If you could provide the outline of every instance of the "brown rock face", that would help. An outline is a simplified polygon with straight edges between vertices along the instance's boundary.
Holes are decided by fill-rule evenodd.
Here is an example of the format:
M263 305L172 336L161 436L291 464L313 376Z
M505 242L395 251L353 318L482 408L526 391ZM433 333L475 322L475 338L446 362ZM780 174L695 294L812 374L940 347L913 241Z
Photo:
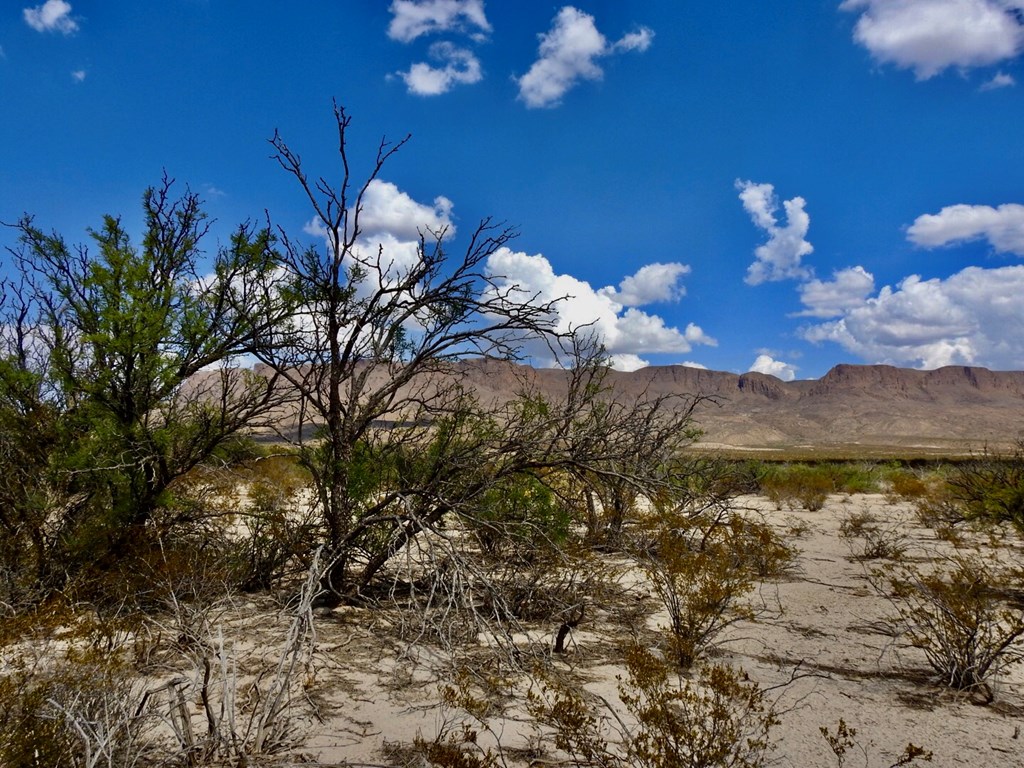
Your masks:
M926 372L892 366L839 364L819 380L784 382L770 375L755 373L736 374L677 366L648 367L631 373L610 372L608 382L618 398L675 394L708 398L697 410L697 420L707 444L756 449L864 447L956 452L978 449L986 445L1003 448L1024 434L1024 371L1000 372L971 367L948 367ZM478 368L468 377L493 399L505 399L515 393L506 383L521 380L525 369L498 361L464 364ZM557 394L564 372L539 369L528 374L548 394Z
M770 375L755 373L736 374L679 366L648 367L634 372L609 372L606 382L614 398L622 400L670 395L679 397L679 408L696 398L702 399L694 414L706 445L743 449L854 450L882 450L893 452L961 453L987 446L1002 450L1024 435L1024 373L952 366L926 372L889 366L837 365L819 380L784 382ZM556 400L565 389L566 371L551 369L534 369L495 359L468 360L456 366L458 377L485 405L506 402L527 389Z

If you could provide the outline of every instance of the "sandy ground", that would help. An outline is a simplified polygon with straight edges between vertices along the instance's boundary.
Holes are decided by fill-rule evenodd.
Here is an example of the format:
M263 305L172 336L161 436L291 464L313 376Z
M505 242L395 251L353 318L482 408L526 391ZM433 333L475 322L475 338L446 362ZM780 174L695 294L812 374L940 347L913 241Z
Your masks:
M767 689L781 722L772 732L771 764L786 766L833 766L838 764L818 730L824 725L834 731L840 718L857 730L857 748L847 756L846 766L891 766L909 741L934 752L934 766L1024 766L1024 669L1016 666L995 682L996 701L986 707L934 684L922 653L883 631L880 622L892 608L869 584L868 570L879 561L862 562L851 556L859 542L840 536L841 521L850 516L868 512L905 539L909 559L920 562L954 550L917 522L908 503L893 503L878 494L849 497L833 496L821 511L778 510L761 498L743 500L761 513L799 550L795 565L787 577L761 585L750 598L761 610L757 621L731 626L713 654L714 660L743 668L751 678ZM385 744L409 743L418 733L430 741L440 729L460 721L460 711L440 706L436 670L444 666L427 645L411 649L393 639L373 611L345 608L318 617L317 673L312 696L322 721L306 723L300 750L317 765L394 764L381 750ZM615 644L622 639L622 628L602 627L599 612L576 630L568 653L556 663L576 673L589 690L615 701ZM489 720L513 764L548 764L559 760L551 744L532 727L518 705L513 704ZM651 592L634 573L624 581L625 599L643 605ZM1005 559L1019 563L1024 559L1018 542L1002 546ZM644 631L658 631L665 617L655 612L646 617ZM976 534L977 543L990 550L987 537Z
M995 701L983 706L977 696L953 692L936 683L923 653L885 628L893 606L871 583L870 571L887 561L858 559L864 540L841 535L851 519L867 515L905 548L904 560L923 568L957 550L918 522L911 505L878 495L831 496L822 510L778 509L761 497L741 499L748 514L764 518L797 552L792 567L780 578L762 583L747 597L758 617L732 625L716 642L709 660L741 669L764 690L780 722L771 732L770 764L798 768L839 765L819 731L823 726L834 732L840 719L857 730L856 745L843 764L849 768L889 768L910 742L933 752L932 766L1024 767L1024 663L1008 670L994 681ZM473 688L486 707L484 728L457 706L442 704L441 690L452 682L450 658L429 642L412 642L390 610L346 607L315 612L312 664L304 657L294 676L288 751L250 765L428 766L407 749L417 736L431 742L439 732L456 732L465 721L480 731L479 744L503 749L505 767L569 765L525 711L524 699L531 679L486 649L483 636L457 646L474 674L491 682L486 695ZM608 561L618 575L616 585L595 595L583 621L573 632L565 654L554 657L549 653L556 624L529 628L545 661L566 679L616 706L623 645L639 640L648 649L663 645L667 620L642 572L623 561ZM241 718L268 699L291 619L270 597L228 602L197 616L201 636L217 639L212 690L228 677L239 681L231 690ZM204 673L181 662L200 646L185 643L184 618L168 618L164 641L155 642L142 683L163 703L175 678L197 733L206 732L198 689ZM1018 536L968 532L963 537L967 550L1018 568L1024 563L1024 546ZM30 646L38 659L54 656L54 648Z

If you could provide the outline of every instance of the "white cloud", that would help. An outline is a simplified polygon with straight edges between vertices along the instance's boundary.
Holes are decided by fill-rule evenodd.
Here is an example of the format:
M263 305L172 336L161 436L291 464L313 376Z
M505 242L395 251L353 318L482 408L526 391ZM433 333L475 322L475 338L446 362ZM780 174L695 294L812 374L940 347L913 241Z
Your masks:
M637 355L633 354L618 354L609 356L609 365L614 369L619 371L630 372L638 370L648 366L648 362Z
M918 217L907 231L907 238L916 245L931 248L983 238L988 241L997 252L1008 252L1024 257L1024 204L1004 204L997 207L959 204L942 208L938 214L926 214Z
M518 78L519 98L530 108L558 106L563 96L581 80L598 80L604 75L596 60L620 51L645 51L650 46L654 33L646 27L627 35L611 45L595 26L594 17L571 6L565 6L559 10L549 31L540 35L539 57L526 74Z
M776 360L767 354L760 354L750 366L749 371L772 375L784 381L793 381L796 376L797 366L782 361Z
M838 317L845 311L860 306L875 289L873 275L860 266L834 271L832 281L812 279L798 287L802 303L808 308L794 315L824 318Z
M47 0L42 5L23 9L23 19L33 29L39 32L59 32L65 35L71 35L79 29L78 24L71 16L72 6L64 0Z
M566 274L556 274L548 260L542 254L532 255L502 247L488 259L487 268L499 291L513 290L515 297L543 302L557 301L554 323L557 330L564 332L579 329L591 331L604 345L614 367L623 370L632 370L647 363L639 356L652 353L688 353L694 344L715 345L716 341L695 324L689 324L684 331L668 326L662 318L621 304L605 291L595 289L588 283ZM538 347L528 350L539 364L551 364L546 350Z
M736 188L740 191L739 198L754 224L769 236L768 242L756 248L755 253L756 261L749 266L745 281L752 286L768 281L777 281L787 279L806 279L811 277L811 271L801 265L801 258L813 252L813 246L805 240L809 227L810 219L804 208L806 201L800 196L783 202L786 218L786 226L779 226L777 218L778 205L773 185L736 180Z
M374 259L379 249L384 259L381 278L396 277L417 263L420 233L429 234L444 231L449 238L456 233L451 217L453 204L447 197L437 196L432 205L419 203L392 183L376 179L369 184L363 199L359 222L361 233L354 249L365 259ZM329 231L318 217L304 227L307 233L324 239L326 247L330 248Z
M376 179L370 183L364 196L360 220L364 239L369 239L383 233L388 233L400 240L417 241L421 231L436 232L443 229L447 231L449 236L454 235L455 228L451 218L453 202L444 196L435 197L432 205L419 203L392 183Z
M1012 75L999 71L993 76L991 80L987 81L980 86L978 90L985 91L990 91L1008 87L1016 86L1016 80Z
M477 34L491 32L491 27L485 15L483 0L394 0L389 9L393 17L388 28L388 35L391 39L408 43L423 35L453 31L478 30Z
M645 27L642 27L636 31L625 35L612 45L612 49L616 52L621 51L635 51L644 52L649 49L653 42L654 34L653 30Z
M84 70L75 70L70 73L72 78L76 83L80 83L85 80L87 76L87 72Z
M429 53L432 59L441 63L439 68L423 62L413 64L407 72L397 72L398 76L403 79L409 92L421 96L432 96L446 93L458 84L475 84L483 78L480 62L470 50L457 47L448 42L438 42L431 45Z
M1019 299L1024 293L1024 265L992 269L969 267L945 279L924 280L913 274L894 287L884 286L876 297L867 299L861 306L846 310L840 319L803 329L803 337L814 342L831 341L871 362L932 368L948 365L978 365L998 369L1024 369L1024 304Z
M950 67L965 68L985 66L1016 57L1024 48L1024 25L1019 14L1024 7L1020 0L845 0L839 7L844 10L862 12L854 28L854 39L870 51L877 60L913 70L919 81L930 78Z
M687 264L674 263L655 263L644 266L633 275L625 278L620 282L618 290L612 287L603 288L598 292L625 306L635 307L653 303L676 301L685 295L685 289L678 281L692 270Z

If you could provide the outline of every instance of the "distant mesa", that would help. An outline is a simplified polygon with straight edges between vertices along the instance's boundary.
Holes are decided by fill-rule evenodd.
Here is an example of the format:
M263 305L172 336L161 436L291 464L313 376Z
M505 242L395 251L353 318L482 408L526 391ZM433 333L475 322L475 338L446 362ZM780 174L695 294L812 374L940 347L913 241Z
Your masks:
M607 382L615 398L655 397L665 395L684 395L705 397L696 410L696 422L703 432L702 443L709 447L747 451L783 451L796 449L801 453L832 455L855 453L933 455L963 454L988 448L1005 449L1024 434L1024 371L993 371L979 367L952 366L926 371L882 365L839 364L818 380L783 381L771 375L753 372L738 374L681 366L653 366L630 372L610 371ZM557 369L535 369L492 358L465 361L459 365L461 380L485 403L505 402L517 395L526 380L541 394L554 398L564 389L567 373Z

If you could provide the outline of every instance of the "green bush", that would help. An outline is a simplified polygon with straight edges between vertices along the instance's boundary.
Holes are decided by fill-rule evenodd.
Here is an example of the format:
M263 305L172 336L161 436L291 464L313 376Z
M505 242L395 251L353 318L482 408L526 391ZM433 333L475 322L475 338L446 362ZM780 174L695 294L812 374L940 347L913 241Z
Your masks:
M1008 522L1024 533L1024 439L1009 453L985 452L969 461L959 463L954 466L946 482L946 496L951 503L960 510L965 518L999 523Z
M484 551L491 555L530 560L542 550L548 550L564 542L568 536L572 519L570 512L549 487L538 478L529 474L517 474L504 479L483 493L475 511L466 517L467 524Z

